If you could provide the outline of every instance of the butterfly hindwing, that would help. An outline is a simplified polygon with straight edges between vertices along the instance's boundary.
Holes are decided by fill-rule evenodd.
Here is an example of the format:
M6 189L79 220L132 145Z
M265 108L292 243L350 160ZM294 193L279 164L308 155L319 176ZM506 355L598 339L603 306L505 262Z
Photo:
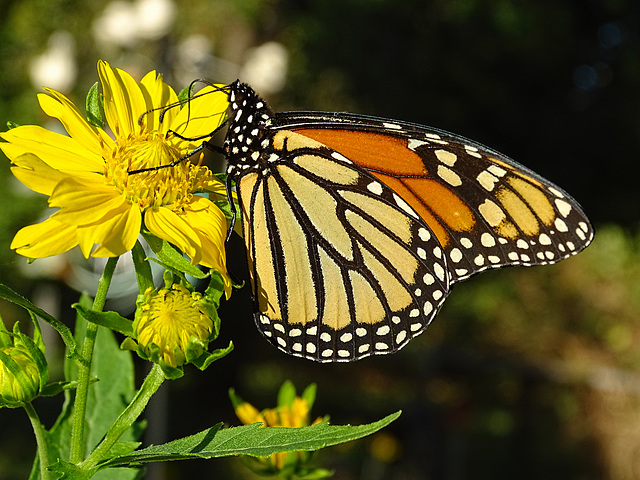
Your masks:
M554 263L578 252L587 246L593 237L593 230L578 203L559 187L507 157L476 142L442 131L413 124L350 114L328 114L321 112L292 112L276 115L276 128L288 128L336 149L373 174L410 204L433 230L446 253L452 281L457 282L485 269L511 265L536 265Z
M428 325L447 295L449 279L443 253L436 238L411 208L388 187L335 151L294 132L279 131L271 139L268 151L276 156L265 171L248 173L240 178L238 188L257 312L256 321L259 329L279 348L289 353L322 361L350 361L370 355L397 351Z

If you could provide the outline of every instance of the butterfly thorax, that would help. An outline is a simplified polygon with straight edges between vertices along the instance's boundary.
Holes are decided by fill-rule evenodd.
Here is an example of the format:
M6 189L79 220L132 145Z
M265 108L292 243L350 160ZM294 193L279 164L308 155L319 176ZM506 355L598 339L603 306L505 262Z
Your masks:
M228 164L227 173L236 181L243 175L251 171L260 171L269 161L269 155L264 153L268 151L270 137L267 133L273 114L264 100L257 95L252 88L245 84L237 81L230 86L229 100L230 104L230 121L224 147L227 153Z

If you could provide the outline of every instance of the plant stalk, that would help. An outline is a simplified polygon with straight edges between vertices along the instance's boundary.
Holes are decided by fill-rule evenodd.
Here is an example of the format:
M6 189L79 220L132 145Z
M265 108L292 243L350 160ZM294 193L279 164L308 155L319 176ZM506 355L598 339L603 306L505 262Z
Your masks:
M36 439L40 468L40 480L50 480L50 473L48 469L49 463L48 450L46 441L44 428L32 404L28 403L23 406L31 422Z
M153 364L153 367L145 379L140 389L131 402L120 415L109 429L102 441L83 463L78 466L83 469L88 470L96 466L104 457L125 431L129 429L142 413L146 407L150 399L162 384L165 378L161 368L157 364Z
M93 353L98 329L98 325L88 322L80 361L78 367L78 381L73 412L70 455L69 459L71 463L79 464L85 456L85 434L84 430ZM98 284L97 292L91 310L99 312L103 310L107 294L118 259L118 257L112 257L107 260L103 274Z

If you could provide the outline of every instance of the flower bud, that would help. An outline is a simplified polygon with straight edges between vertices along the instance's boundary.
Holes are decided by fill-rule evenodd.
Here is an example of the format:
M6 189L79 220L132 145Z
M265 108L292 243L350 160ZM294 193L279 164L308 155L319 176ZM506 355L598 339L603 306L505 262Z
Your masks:
M16 346L14 347L6 347L0 348L0 407L17 408L31 402L39 393L46 380L43 376L47 372L41 372L37 362L33 357L34 352L22 346Z
M138 344L138 351L150 360L165 366L174 368L179 367L196 359L206 351L213 332L213 322L203 305L201 301L202 295L196 292L192 293L182 286L174 284L171 289L163 289L156 291L152 289L148 289L139 301L133 328Z

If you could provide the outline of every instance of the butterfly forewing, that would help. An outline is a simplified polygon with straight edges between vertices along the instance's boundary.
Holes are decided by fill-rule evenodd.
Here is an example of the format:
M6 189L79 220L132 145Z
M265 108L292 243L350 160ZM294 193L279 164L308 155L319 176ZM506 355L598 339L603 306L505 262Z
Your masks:
M589 244L593 237L593 231L579 204L560 188L523 166L499 153L470 140L438 130L407 123L348 114L333 116L320 112L294 112L277 115L275 128L290 128L337 150L373 174L410 204L435 233L446 254L452 281L460 281L485 269L511 265L536 265L553 263L579 252Z

